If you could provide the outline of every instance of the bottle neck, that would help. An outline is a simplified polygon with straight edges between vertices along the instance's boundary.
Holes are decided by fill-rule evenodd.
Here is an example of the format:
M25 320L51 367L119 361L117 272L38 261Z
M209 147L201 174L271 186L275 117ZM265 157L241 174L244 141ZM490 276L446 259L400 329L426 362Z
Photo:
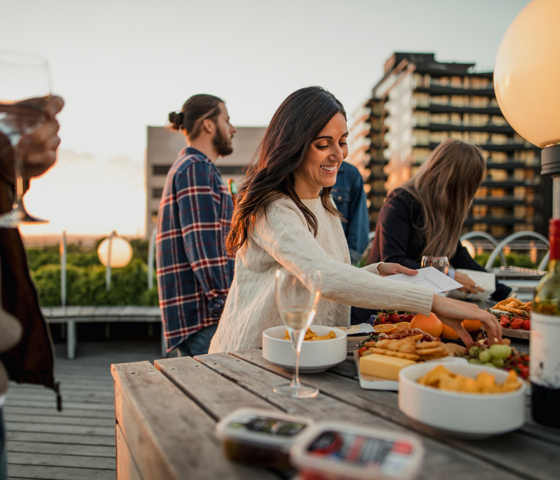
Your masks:
M555 267L560 264L560 235L550 235L549 239L550 243L550 247L549 270L552 270L553 266Z

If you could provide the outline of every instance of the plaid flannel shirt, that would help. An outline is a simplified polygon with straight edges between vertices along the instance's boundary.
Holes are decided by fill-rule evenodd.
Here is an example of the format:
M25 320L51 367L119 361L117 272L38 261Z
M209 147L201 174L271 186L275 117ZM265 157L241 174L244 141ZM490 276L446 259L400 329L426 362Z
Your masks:
M219 322L233 277L234 259L227 254L225 244L226 237L229 231L233 209L232 199L216 166L201 152L193 148L186 148L181 151L177 160L168 173L159 209L156 242L156 252L158 287L167 352L176 347L188 337L203 328Z

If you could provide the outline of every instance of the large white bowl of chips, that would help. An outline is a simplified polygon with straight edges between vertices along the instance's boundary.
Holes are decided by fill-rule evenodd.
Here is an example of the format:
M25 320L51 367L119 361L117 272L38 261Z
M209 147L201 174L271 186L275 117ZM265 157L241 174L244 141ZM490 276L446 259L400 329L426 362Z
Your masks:
M309 327L320 336L326 336L332 331L337 335L335 339L316 341L304 341L300 355L300 373L315 373L324 371L346 360L347 356L347 336L343 330L332 327L313 325ZM292 340L284 340L287 329L284 325L267 329L263 333L262 349L263 357L270 362L287 370L292 371L294 367Z
M528 385L520 378L521 387L509 393L461 393L438 389L417 383L416 381L439 365L435 361L406 367L399 372L399 408L412 419L452 435L464 438L483 438L506 433L522 427L525 422L525 396ZM452 373L475 379L482 370L495 376L496 384L502 384L509 375L506 371L477 365L443 364Z

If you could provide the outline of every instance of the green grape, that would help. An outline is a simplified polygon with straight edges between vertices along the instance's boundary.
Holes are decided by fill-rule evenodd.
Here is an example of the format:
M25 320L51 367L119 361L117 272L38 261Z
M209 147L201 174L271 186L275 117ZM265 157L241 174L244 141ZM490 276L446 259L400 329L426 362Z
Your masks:
M489 351L492 356L493 357L497 359L507 359L511 354L511 349L509 346L505 345L493 344L489 349Z
M502 368L504 365L504 360L501 358L493 358L491 362L494 366L498 368Z
M469 364L479 364L479 360L474 358L472 358L468 360Z
M471 345L468 349L468 353L470 357L475 358L477 358L480 350L478 346L476 345Z
M481 365L492 368L496 368L494 364L490 362L486 362Z
M483 363L487 363L491 361L492 356L489 350L482 350L479 354L479 358Z

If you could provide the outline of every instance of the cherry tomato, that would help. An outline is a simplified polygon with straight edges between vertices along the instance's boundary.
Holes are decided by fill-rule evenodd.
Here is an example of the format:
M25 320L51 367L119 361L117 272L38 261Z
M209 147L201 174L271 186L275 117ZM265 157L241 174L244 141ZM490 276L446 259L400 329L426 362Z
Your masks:
M502 327L509 328L511 322L511 318L507 316L503 315L502 315L500 319L500 324Z
M522 378L527 379L529 378L529 367L526 365L521 365L517 368L519 368L519 373Z
M526 330L530 330L530 326L531 324L530 320L525 320L523 323L523 329Z
M523 326L524 322L524 320L519 318L514 318L510 325L510 328L515 329L519 329Z
M364 346L365 347L361 347L358 351L358 353L360 357L362 356L364 352L368 350L368 348Z

